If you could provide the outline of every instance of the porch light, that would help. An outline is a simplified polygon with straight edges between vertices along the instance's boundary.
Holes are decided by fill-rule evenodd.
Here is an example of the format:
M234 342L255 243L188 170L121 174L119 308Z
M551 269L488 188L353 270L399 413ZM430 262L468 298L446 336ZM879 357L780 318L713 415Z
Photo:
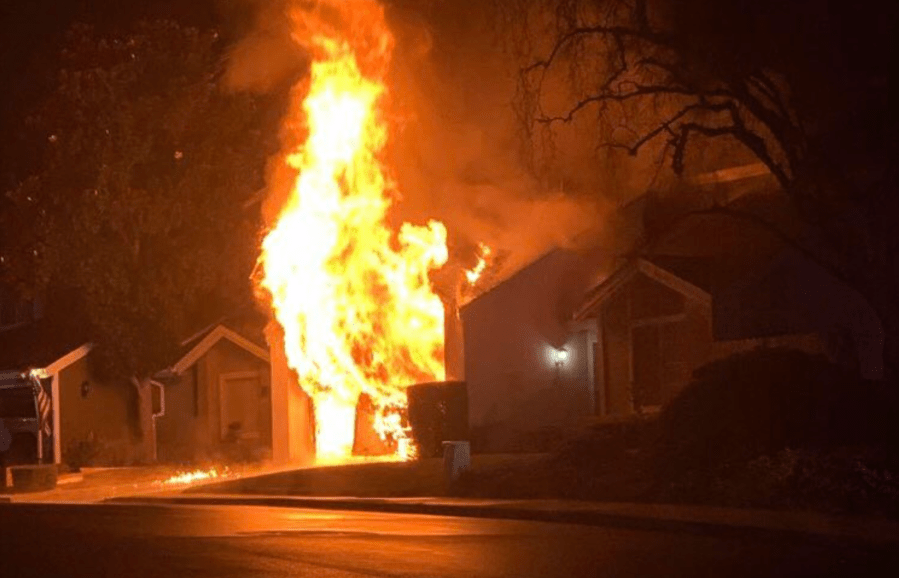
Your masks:
M555 350L554 355L555 361L557 365L561 365L569 359L569 353L566 349L562 348Z

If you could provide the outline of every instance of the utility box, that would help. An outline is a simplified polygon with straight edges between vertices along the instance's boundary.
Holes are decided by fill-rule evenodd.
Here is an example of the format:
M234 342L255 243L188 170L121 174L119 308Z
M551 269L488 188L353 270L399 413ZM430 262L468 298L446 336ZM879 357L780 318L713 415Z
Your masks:
M443 441L444 475L447 485L453 484L465 470L469 469L471 463L470 442L466 441Z

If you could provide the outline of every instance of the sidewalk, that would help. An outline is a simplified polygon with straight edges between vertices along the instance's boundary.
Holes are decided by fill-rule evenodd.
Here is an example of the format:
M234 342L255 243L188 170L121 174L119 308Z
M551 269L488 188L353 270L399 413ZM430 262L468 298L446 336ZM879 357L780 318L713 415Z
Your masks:
M215 478L180 481L175 483L166 482L173 476L193 472L208 471L212 468L202 468L188 469L164 465L158 466L102 468L84 468L80 473L67 473L59 476L56 488L44 491L0 494L0 503L97 503L111 498L147 496L160 496L177 495L184 490L212 482L236 481L246 476L270 475L284 468L267 465L258 465L217 469Z
M684 532L730 536L740 538L797 538L856 544L863 547L892 548L899 546L899 522L846 516L836 516L807 512L785 512L684 505L582 502L558 500L482 500L439 498L382 498L263 496L220 494L193 494L164 496L122 497L107 499L106 503L131 503L169 505L240 505L299 508L352 510L378 512L509 519L602 526L638 530Z

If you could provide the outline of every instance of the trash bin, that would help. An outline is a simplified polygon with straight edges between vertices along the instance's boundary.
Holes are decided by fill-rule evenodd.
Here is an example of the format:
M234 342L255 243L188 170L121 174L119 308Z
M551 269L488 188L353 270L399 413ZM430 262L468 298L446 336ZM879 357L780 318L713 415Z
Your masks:
M467 441L442 441L444 456L444 468L445 480L447 484L451 484L456 481L461 473L470 467L470 443Z
M418 449L418 455L423 458L440 458L442 449L441 442L449 440L467 440L469 436L467 387L465 382L435 382L418 384L407 388L408 410L408 417L413 439Z

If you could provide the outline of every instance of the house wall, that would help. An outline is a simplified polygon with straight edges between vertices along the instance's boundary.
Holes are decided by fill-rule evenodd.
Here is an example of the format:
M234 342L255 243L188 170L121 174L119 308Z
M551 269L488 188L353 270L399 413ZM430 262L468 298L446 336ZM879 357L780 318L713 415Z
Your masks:
M603 390L605 403L601 413L608 416L624 416L633 413L637 406L652 406L664 404L674 397L689 381L693 368L705 361L711 355L712 343L710 313L707 304L686 297L639 273L634 278L606 300L601 309L600 317L604 362L601 372L596 375L596 382ZM657 346L652 358L654 362L649 368L645 358L639 350L640 341L634 339L635 331L650 331ZM657 378L658 392L650 399L641 399L639 388L640 377L652 372Z
M289 368L284 351L282 329L275 323L270 323L266 330L266 339L270 344L271 378L272 452L274 462L282 464L308 465L314 462L315 452L313 425L313 410L311 398L304 392L299 383L296 372Z
M166 408L165 415L157 419L157 453L160 461L189 461L208 451L209 441L206 431L208 427L208 414L201 410L200 401L206 394L198 389L198 371L200 363L191 367L175 381L165 384L165 396Z
M166 414L157 420L157 433L158 453L160 461L194 461L206 459L223 459L230 450L222 435L221 400L221 385L223 377L232 376L258 377L259 389L257 407L260 438L256 440L248 440L245 444L254 451L271 452L271 413L269 364L227 340L222 338L203 356L177 380L166 385Z
M695 369L705 364L732 354L761 347L790 347L813 353L825 353L824 337L817 333L787 335L765 338L733 340L715 340L712 329L712 311L708 304L679 294L642 275L638 275L603 302L600 319L604 361L603 366L597 368L596 382L603 391L604 403L601 414L608 416L625 416L635 412L638 395L634 382L640 371L636 366L641 362L638 342L633 340L635 328L651 326L658 328L658 365L651 371L657 371L661 381L661 392L658 405L663 405L675 397L689 382Z
M91 454L90 465L126 465L141 458L136 431L136 394L132 385L126 382L105 383L94 378L89 369L88 358L84 357L61 370L59 376L60 439L63 463L79 462L85 457ZM86 396L82 396L82 385L86 381L90 386ZM80 456L78 444L83 444Z
M485 449L497 450L514 445L516 437L545 427L570 425L593 413L594 401L590 359L594 332L587 328L571 329L567 321L586 288L583 263L577 255L557 250L542 258L464 308L462 312L465 370L469 399L469 419L474 443ZM568 353L568 359L557 365L555 352L563 347Z

